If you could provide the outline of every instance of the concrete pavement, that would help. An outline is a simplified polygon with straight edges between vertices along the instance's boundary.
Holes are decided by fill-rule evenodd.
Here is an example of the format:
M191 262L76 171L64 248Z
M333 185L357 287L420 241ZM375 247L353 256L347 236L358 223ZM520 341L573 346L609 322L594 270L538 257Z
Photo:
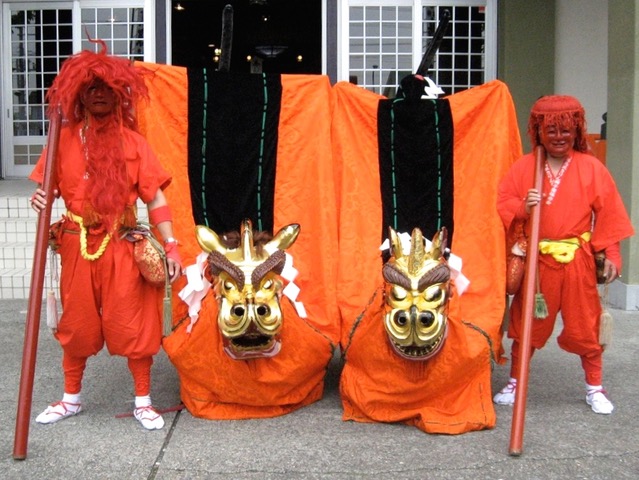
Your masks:
M509 456L512 407L497 407L498 420L495 429L454 436L430 435L404 425L342 422L338 384L341 365L338 357L330 365L323 400L291 414L273 419L230 421L211 421L194 418L186 411L165 413L166 427L159 431L146 431L131 417L115 418L132 410L133 390L125 359L109 356L105 351L89 361L83 388L84 412L53 425L37 425L32 419L50 403L59 399L62 391L61 350L41 320L27 460L13 460L15 422L27 300L0 300L0 366L2 385L0 392L0 415L6 420L0 423L0 477L7 479L251 479L535 479L639 479L639 334L639 311L612 310L615 326L613 342L604 356L604 381L616 408L612 415L595 415L586 404L582 373L578 357L559 350L554 339L535 355L531 367L522 456ZM154 365L152 395L155 407L166 409L180 404L177 374L164 353L159 354ZM501 388L508 378L508 366L495 366L492 391Z

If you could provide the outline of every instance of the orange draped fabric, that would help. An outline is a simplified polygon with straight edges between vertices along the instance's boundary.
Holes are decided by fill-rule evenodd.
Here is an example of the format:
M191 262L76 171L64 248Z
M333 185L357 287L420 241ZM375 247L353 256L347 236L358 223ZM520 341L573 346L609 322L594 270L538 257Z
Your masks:
M452 253L463 259L463 272L472 283L462 297L453 294L449 309L450 332L444 348L437 357L421 365L397 358L386 345L380 289L383 284L379 246L382 219L377 136L377 104L382 97L347 83L339 83L334 87L335 97L332 137L337 176L340 238L338 288L338 300L342 321L342 346L346 360L340 384L346 420L393 422L401 421L432 433L458 433L494 426L495 417L491 399L490 358L499 354L501 345L501 326L505 305L505 232L496 210L497 184L509 167L522 153L514 106L506 85L497 80L449 97L454 125L454 242L451 246Z
M247 361L232 361L221 349L221 341L216 321L217 305L211 293L204 299L199 319L190 334L186 333L188 318L187 306L176 295L185 284L182 278L173 287L173 311L175 331L164 339L163 345L180 376L182 398L192 415L213 419L263 417L284 414L322 397L324 372L341 333L336 300L337 250L337 212L330 143L331 93L327 76L283 75L281 108L279 123L274 211L274 232L291 223L300 223L301 231L296 243L286 251L294 257L294 267L300 272L295 282L301 289L297 300L304 304L308 318L301 320L286 298L282 299L284 314L282 351L273 358ZM201 251L197 243L189 191L187 143L188 129L188 82L186 68L142 63L155 74L146 79L150 92L150 104L141 106L140 127L165 167L173 176L173 183L165 192L173 213L173 226L185 267L193 263Z
M281 337L282 349L276 356L266 359L244 360L233 360L223 350L221 334L217 325L217 305L213 298L206 299L198 321L190 334L182 326L164 340L164 347L180 375L181 398L190 413L197 417L212 419L239 419L272 417L288 413L322 398L326 369L332 357L334 347L326 336L298 317L294 308L285 297L282 301L284 324Z

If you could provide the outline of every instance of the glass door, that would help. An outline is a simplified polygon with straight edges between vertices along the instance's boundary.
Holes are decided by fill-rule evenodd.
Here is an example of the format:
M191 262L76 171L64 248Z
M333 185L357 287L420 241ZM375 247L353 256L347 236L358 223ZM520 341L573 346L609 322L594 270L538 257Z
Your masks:
M46 116L46 93L65 59L72 54L82 49L96 49L100 47L89 42L87 37L104 39L110 53L138 60L154 61L145 57L145 42L150 40L145 37L144 0L134 2L128 1L124 3L116 1L20 2L3 4L2 27L2 104L3 108L1 125L2 133L2 173L4 178L26 178L34 167L46 142L48 123Z

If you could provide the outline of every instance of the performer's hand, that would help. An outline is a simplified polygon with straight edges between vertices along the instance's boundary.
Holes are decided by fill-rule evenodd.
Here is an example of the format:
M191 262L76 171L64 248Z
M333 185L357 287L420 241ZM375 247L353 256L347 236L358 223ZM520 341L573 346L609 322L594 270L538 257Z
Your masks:
M182 264L181 257L179 253L177 241L174 240L170 242L165 242L164 247L167 259L168 273L170 278L170 282L172 283L179 278L182 272Z
M530 215L532 207L538 205L541 199L541 195L539 193L536 189L532 188L533 189L529 189L527 195L525 199L526 203L526 213Z
M604 264L604 275L606 284L613 282L619 276L617 268L613 262L606 258Z
M45 209L46 203L46 195L45 191L38 187L35 192L30 199L31 207L38 213Z
M172 283L180 277L182 271L181 263L172 258L167 255L168 272L170 277L170 282Z

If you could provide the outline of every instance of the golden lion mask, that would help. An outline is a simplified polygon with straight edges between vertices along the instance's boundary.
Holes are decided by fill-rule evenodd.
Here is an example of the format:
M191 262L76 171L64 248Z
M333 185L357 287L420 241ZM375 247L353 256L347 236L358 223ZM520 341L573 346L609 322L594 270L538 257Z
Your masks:
M281 349L280 333L283 321L279 300L281 295L282 283L279 275L284 267L286 260L285 250L293 244L299 234L300 228L299 224L291 224L283 228L269 241L259 248L254 245L252 222L247 219L242 222L240 232L240 245L236 248L227 248L217 234L206 226L196 226L196 237L201 248L208 253L208 265L210 272L218 278L215 289L219 304L218 325L222 334L226 353L234 359L264 358L276 355Z
M386 300L385 328L392 347L401 357L412 360L427 360L439 352L445 341L447 329L447 313L450 290L451 273L445 255L447 240L447 231L444 227L435 235L429 251L426 250L424 238L420 229L416 228L412 231L410 253L405 255L398 233L389 227L391 250L392 256L384 266L382 271L386 284L385 290Z

